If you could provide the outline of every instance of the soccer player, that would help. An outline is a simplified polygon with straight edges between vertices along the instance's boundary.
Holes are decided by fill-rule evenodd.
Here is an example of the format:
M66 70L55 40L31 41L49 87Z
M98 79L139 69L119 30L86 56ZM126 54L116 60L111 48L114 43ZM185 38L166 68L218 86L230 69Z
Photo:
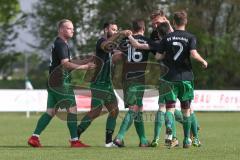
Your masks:
M168 73L162 79L172 88L170 92L165 95L164 96L167 111L165 116L167 120L166 125L168 132L173 132L174 115L176 99L178 98L180 101L183 114L183 120L184 136L183 147L186 148L190 147L191 143L190 138L190 127L194 124L190 121L195 117L191 116L190 118L190 104L193 97L193 76L191 63L190 58L191 57L202 63L205 68L207 67L207 63L198 53L196 49L196 38L191 34L185 31L185 27L187 23L187 15L185 11L181 12L174 13L174 25L176 30L164 37L160 43L160 47L159 51L161 54L158 53L156 56L160 59L164 59L164 63L169 69ZM149 49L149 45L139 45L130 35L129 37L130 41L136 48ZM196 136L193 141L193 146L200 146L200 142L198 138L197 131L195 125L195 134Z
M56 114L59 108L66 108L67 112L67 124L71 137L70 144L71 142L71 147L84 147L88 146L78 140L77 131L77 109L73 89L69 84L71 83L70 74L70 70L81 69L79 70L91 69L95 68L95 64L89 63L82 65L75 64L71 62L70 58L70 54L69 47L67 41L73 36L74 30L73 25L71 21L67 19L64 19L58 22L58 35L53 45L51 53L51 61L49 71L49 79L47 89L48 94L47 107L47 111L42 115L38 121L36 128L32 136L28 139L28 144L33 147L40 147L42 146L39 139L39 136L49 123Z
M150 38L156 42L160 42L163 37L168 33L174 31L167 18L166 17L165 13L161 10L156 10L158 11L153 12L151 16L150 17L152 24L153 31L152 32L150 36ZM158 100L159 105L159 109L156 114L155 117L154 137L153 142L152 140L151 146L154 147L158 146L159 136L160 138L160 133L163 123L168 120L166 119L165 121L165 110L166 110L164 97L162 89L165 87L163 82L159 84L160 89L162 86L163 88L159 90L159 102ZM176 128L175 121L174 121L172 125L173 128L172 133L167 133L167 131L166 130L165 141L165 145L169 146L170 147L178 146L178 141L176 135ZM183 118L182 114L180 110L176 109L174 113L175 120L177 121L182 124ZM151 52L156 53L156 50ZM160 63L163 64L163 62Z
M197 118L192 107L190 108L191 116L191 133L190 131L191 136L191 140L194 141L194 139L198 139L198 130L200 129ZM159 23L157 28L156 30L159 35L159 37L163 37L167 35L167 34L171 32L171 27L169 26L169 22L162 22L164 23ZM173 123L172 126L172 130L173 130L170 136L172 136L172 140L168 142L170 146L171 147L178 146L178 141L176 135L176 130L175 123ZM181 112L179 110L175 109L174 114L175 120L182 124L183 122L183 116ZM165 102L164 98L164 95L159 98L159 104L163 104L163 106ZM154 138L151 145L154 147L157 141ZM197 143L193 143L194 146L198 146L198 148L201 144L200 141ZM156 128L161 126L157 125L155 127L155 131L157 130ZM156 132L155 133L155 135L157 135ZM167 124L167 119L166 122ZM194 138L195 137L197 138Z
M124 119L121 124L120 129L114 141L117 146L121 147L125 146L123 140L127 131L134 121L135 127L140 140L139 147L148 147L149 143L145 135L144 125L142 113L143 105L142 101L144 93L145 83L145 71L147 64L149 50L142 50L136 49L132 47L128 39L126 39L121 43L125 44L122 46L127 46L127 50L123 51L124 56L122 80L123 84L123 88L124 98L125 107L129 109L125 115ZM140 43L149 43L150 40L144 36L145 28L145 22L140 19L133 21L132 25L133 33L133 38Z
M93 120L99 116L104 106L106 107L109 113L106 124L106 128L105 147L113 147L115 146L112 141L112 136L115 129L116 124L116 120L119 112L117 99L113 89L111 77L111 67L112 55L114 52L111 47L114 41L120 37L125 35L124 31L117 32L118 30L117 24L112 22L108 22L103 25L104 35L97 41L96 48L96 57L95 62L97 67L94 79L92 81L90 86L92 95L91 106L91 110L82 118L81 122L78 126L78 137L80 137L83 132L88 128Z
M160 43L159 53L156 55L160 57L164 55L164 63L169 69L168 73L164 76L164 80L171 86L172 90L165 95L166 105L166 119L168 119L167 126L166 126L168 130L172 130L172 124L174 120L174 115L175 105L177 98L180 100L181 105L181 109L183 113L183 124L184 134L183 147L188 149L191 145L190 136L191 123L190 110L191 99L192 100L194 96L193 91L194 91L193 84L193 75L191 62L190 57L202 63L203 67L207 68L208 63L199 55L196 49L196 40L195 36L184 30L187 24L187 13L184 11L174 12L174 19L173 23L175 27L175 31L171 33L164 37ZM198 137L195 137L193 143L194 146L199 146L200 144Z

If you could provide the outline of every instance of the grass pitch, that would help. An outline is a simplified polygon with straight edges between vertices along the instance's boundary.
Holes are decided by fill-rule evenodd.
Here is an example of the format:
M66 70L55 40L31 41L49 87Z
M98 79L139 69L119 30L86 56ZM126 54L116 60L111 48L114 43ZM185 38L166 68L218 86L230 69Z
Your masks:
M53 120L41 136L41 142L44 147L42 148L32 148L27 145L27 140L34 129L37 121L41 114L32 113L30 118L26 118L25 113L0 113L0 160L7 160L17 159L26 160L99 160L156 160L236 160L240 160L240 126L240 112L216 112L212 113L197 113L201 128L200 135L200 139L203 145L199 148L192 147L189 149L182 149L182 142L183 138L182 133L182 127L177 123L177 132L180 143L180 147L171 149L164 147L163 139L164 135L162 130L161 135L161 143L159 147L155 148L139 148L138 145L139 141L134 126L132 126L126 135L125 142L126 148L104 148L105 128L106 115L100 117L94 121L90 127L82 136L82 141L92 146L89 148L74 149L70 148L68 143L69 135L65 121L63 121L56 117ZM145 126L146 134L149 140L152 140L154 123L150 115L155 115L152 113L144 113L149 115L145 117ZM120 124L125 113L121 113L119 117L116 129L115 134L118 132Z

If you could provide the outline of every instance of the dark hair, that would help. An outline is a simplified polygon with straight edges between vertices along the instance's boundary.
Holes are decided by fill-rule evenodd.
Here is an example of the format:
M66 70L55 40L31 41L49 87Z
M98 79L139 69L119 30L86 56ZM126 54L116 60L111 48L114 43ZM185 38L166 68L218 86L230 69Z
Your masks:
M174 17L173 17L176 24L177 25L181 25L179 26L184 25L188 24L187 23L187 13L184 11L179 11L174 13Z
M157 16L161 16L161 17L165 16L165 14L163 10L157 10L153 12L150 16L150 18L151 20L157 17Z
M103 25L103 29L107 28L111 25L116 25L116 23L114 22L105 22Z
M133 21L132 24L132 28L134 32L137 32L141 30L141 29L145 30L145 24L144 20L140 19L137 19Z
M168 34L170 30L170 26L169 23L165 22L161 22L163 23L159 23L157 28L156 29L158 33L161 37L163 37Z
M71 20L67 19L63 19L59 21L57 25L58 29L58 30L62 27L64 23L69 22L71 22Z

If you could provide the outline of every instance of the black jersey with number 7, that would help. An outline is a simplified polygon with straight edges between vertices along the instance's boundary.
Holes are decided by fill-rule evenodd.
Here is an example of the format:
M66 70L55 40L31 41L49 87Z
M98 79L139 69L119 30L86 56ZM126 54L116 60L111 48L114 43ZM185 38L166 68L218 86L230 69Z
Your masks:
M193 80L193 76L192 67L190 59L190 51L196 49L196 40L195 36L191 34L186 31L178 30L175 31L171 33L170 33L164 37L160 43L159 50L158 52L162 54L165 53L164 63L169 69L168 73L164 76L164 79L171 81L189 81Z

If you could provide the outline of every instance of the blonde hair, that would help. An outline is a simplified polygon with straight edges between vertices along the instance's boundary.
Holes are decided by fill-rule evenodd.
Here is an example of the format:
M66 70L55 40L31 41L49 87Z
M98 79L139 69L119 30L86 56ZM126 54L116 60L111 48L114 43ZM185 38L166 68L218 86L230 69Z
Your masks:
M64 19L60 20L57 24L58 31L64 24L64 23L69 22L73 23L72 22L72 21L68 19Z

